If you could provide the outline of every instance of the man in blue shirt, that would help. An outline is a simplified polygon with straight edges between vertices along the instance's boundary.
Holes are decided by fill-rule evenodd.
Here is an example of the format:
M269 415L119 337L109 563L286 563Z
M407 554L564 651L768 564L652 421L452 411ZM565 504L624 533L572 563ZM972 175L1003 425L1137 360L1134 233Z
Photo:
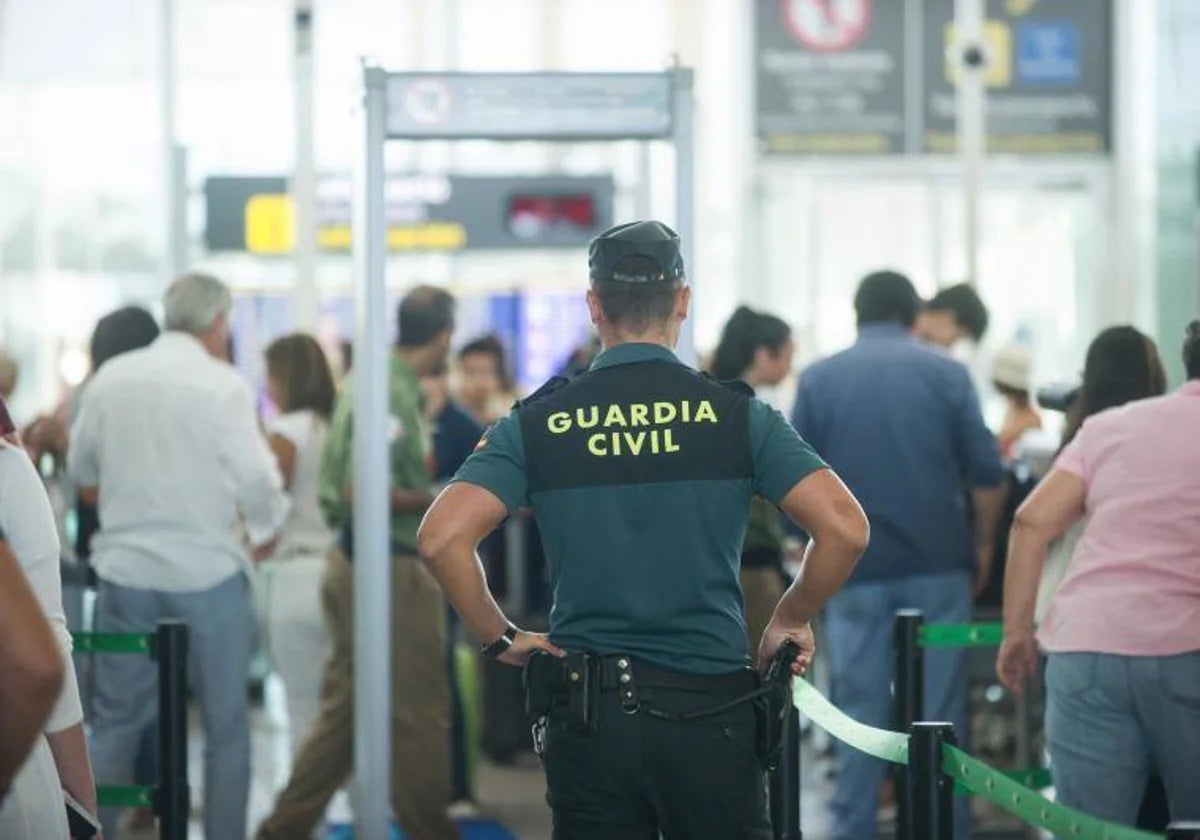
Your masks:
M994 437L985 426L968 370L945 353L911 337L921 303L910 281L896 272L877 272L863 279L855 298L859 336L853 347L809 367L803 374L793 414L795 429L824 457L860 501L871 522L872 541L847 586L828 603L826 617L837 703L854 718L879 728L891 726L891 644L894 612L903 608L921 609L929 622L968 622L974 587L986 584L1003 495L1002 466ZM870 840L876 836L876 794L885 771L883 763L849 748L840 749L833 807L835 840ZM952 721L961 740L966 734L965 659L962 650L929 650L926 655L926 719ZM968 837L970 823L964 801L957 804L956 835Z

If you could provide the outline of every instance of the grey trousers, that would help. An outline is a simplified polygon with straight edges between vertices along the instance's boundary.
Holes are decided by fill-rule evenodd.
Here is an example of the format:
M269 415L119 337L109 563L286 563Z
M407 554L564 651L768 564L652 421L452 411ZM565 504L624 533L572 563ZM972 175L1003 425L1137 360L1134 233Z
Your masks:
M160 619L180 619L188 626L188 680L200 708L204 733L204 827L207 840L240 840L247 836L247 811L250 774L250 745L245 684L253 642L253 621L246 577L238 573L210 589L194 592L169 592L129 588L100 580L94 622L97 632L151 632ZM131 784L140 735L156 715L157 681L155 665L148 657L132 655L97 656L91 751L95 776L100 784ZM100 815L105 837L116 837L118 809L103 808Z

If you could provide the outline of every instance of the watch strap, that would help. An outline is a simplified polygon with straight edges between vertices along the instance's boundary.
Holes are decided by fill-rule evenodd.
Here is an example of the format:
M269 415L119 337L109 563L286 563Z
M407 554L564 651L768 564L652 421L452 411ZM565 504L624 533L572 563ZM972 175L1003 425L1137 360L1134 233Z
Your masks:
M483 655L491 659L496 659L508 650L512 645L518 632L516 627L510 624L501 636L491 643L481 647L481 651Z

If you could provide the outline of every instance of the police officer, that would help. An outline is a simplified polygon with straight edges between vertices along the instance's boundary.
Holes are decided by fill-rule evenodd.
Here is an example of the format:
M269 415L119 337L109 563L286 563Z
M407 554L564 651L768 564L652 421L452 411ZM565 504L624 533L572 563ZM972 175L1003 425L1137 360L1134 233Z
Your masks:
M419 535L420 551L460 616L490 657L525 668L530 711L541 718L534 742L542 754L557 840L592 838L771 838L755 703L747 702L759 681L750 664L737 570L750 499L756 492L777 505L812 536L801 573L779 604L758 651L760 664L769 661L786 639L800 646L791 670L800 674L815 652L809 622L850 574L868 539L867 521L854 497L778 412L754 398L743 384L714 381L680 362L672 352L691 301L677 235L662 223L647 221L614 227L592 242L587 303L603 349L588 370L572 379L553 379L493 427L426 516ZM555 593L548 636L524 631L509 623L489 592L475 548L507 515L530 506L541 530Z

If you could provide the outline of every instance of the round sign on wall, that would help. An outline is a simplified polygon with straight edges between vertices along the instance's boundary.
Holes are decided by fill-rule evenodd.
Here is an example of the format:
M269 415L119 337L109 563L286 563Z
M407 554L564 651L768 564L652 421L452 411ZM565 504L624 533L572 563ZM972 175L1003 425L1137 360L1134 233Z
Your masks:
M871 18L871 0L781 0L784 21L797 41L812 50L822 52L833 52L847 49L855 45L865 33Z

